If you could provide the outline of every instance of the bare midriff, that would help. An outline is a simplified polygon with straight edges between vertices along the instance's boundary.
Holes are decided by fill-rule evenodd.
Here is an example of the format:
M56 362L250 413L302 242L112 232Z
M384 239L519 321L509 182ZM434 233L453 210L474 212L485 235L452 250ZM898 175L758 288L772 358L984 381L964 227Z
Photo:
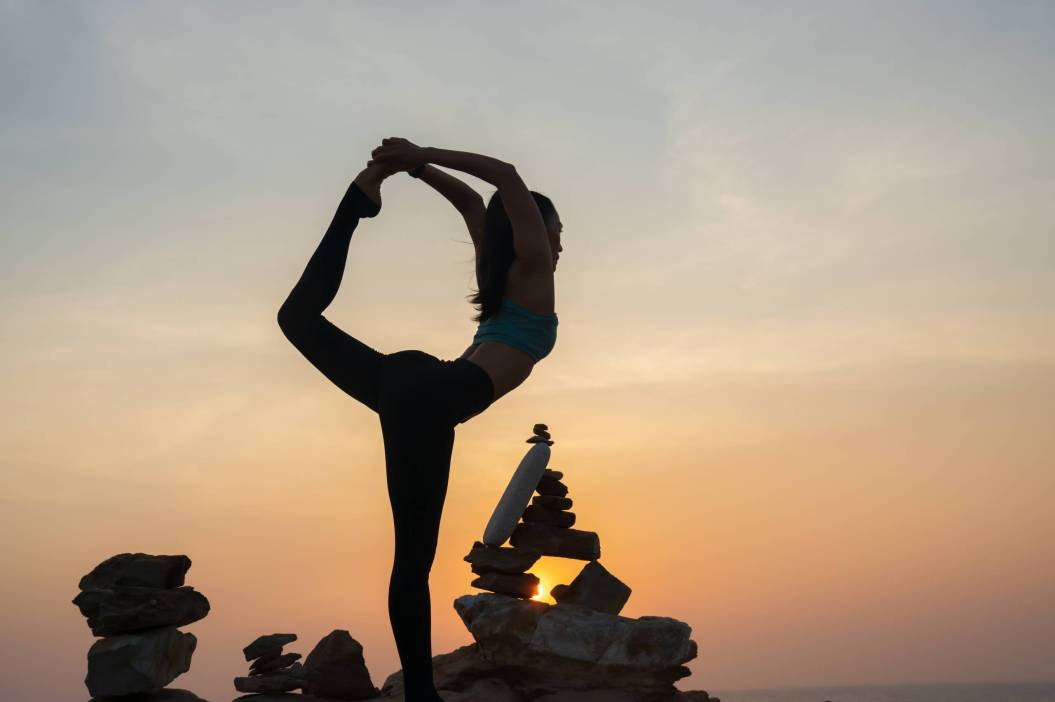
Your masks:
M494 400L498 399L524 382L530 375L536 363L532 357L521 349L496 341L483 341L468 347L460 357L478 365L490 376L495 389ZM526 309L540 315L554 314L552 271L550 277L542 276L543 282L538 282L538 276L527 276L522 272L518 261L514 261L509 267L505 296Z

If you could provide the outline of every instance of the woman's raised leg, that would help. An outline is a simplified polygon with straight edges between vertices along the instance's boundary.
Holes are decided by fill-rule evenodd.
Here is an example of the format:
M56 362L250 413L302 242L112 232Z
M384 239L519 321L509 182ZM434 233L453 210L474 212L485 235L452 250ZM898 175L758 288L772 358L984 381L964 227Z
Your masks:
M377 384L382 354L341 330L321 314L334 299L342 279L351 238L360 218L376 216L379 212L379 184L391 172L380 166L371 166L362 171L349 186L339 205L332 221L299 280L279 310L278 323L285 336L322 373L344 391L377 412L378 396Z

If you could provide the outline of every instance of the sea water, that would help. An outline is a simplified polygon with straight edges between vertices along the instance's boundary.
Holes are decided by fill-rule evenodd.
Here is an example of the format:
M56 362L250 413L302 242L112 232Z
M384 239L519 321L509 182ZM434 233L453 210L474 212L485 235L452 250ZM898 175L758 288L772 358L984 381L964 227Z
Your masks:
M922 685L797 688L788 689L708 691L710 695L718 697L724 702L958 702L1055 702L1055 682L1049 683L938 684Z

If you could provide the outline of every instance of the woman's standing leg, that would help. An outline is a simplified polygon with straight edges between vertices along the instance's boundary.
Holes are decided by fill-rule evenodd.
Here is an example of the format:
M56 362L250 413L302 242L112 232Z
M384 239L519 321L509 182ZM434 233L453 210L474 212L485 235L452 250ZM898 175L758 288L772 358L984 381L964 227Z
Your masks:
M440 702L433 680L431 638L431 600L428 580L436 550L442 511L447 489L455 431L440 410L435 395L439 387L433 374L439 371L421 356L401 352L387 356L380 401L388 486L395 531L395 553L389 588L388 606L391 624L403 670L406 702Z
M342 390L377 412L378 393L377 382L382 354L341 330L321 314L334 299L342 279L351 238L361 217L375 217L380 210L379 204L365 193L379 193L379 184L389 171L375 166L366 169L350 184L325 234L301 276L279 311L278 322L285 336L313 365Z

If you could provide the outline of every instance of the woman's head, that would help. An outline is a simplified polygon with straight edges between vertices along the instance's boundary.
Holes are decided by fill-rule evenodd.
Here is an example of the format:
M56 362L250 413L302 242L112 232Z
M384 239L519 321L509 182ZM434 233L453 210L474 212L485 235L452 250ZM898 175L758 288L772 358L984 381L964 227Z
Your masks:
M487 205L478 256L477 277L478 290L469 300L479 307L479 313L474 317L474 321L484 321L498 311L505 291L508 269L516 257L511 223L503 205L500 194L496 191L491 197ZM563 226L551 200L543 194L530 191L545 222L555 269L562 247L560 239Z

